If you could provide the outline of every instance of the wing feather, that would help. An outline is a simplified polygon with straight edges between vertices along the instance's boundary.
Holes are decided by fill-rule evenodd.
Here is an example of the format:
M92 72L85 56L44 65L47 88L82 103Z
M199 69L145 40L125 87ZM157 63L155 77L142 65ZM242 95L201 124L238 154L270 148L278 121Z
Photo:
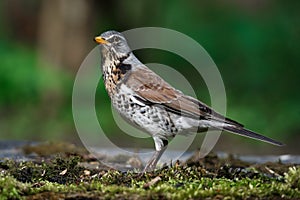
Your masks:
M210 107L196 99L185 95L171 86L160 77L153 72L147 68L139 68L139 70L133 71L130 75L131 77L127 79L126 83L130 88L134 90L138 98L146 104L154 104L158 106L163 106L167 110L176 114L188 117L195 119L204 119L213 120L241 127L243 127L243 125L224 116L212 110Z

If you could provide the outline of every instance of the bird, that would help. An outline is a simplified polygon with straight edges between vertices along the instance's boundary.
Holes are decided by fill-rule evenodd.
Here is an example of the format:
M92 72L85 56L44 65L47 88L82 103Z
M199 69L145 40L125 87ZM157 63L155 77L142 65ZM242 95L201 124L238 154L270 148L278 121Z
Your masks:
M224 116L220 114L204 103L197 99L187 95L173 87L145 65L134 55L128 44L126 39L122 33L112 30L103 33L93 39L100 47L101 65L102 75L104 82L105 88L111 100L112 105L125 120L131 124L141 129L147 133L154 139L155 151L150 159L146 164L143 172L151 171L155 169L158 161L166 149L170 141L177 135L188 135L192 132L203 132L212 129L225 131L258 140L279 146L284 145L282 143L247 129L240 123Z

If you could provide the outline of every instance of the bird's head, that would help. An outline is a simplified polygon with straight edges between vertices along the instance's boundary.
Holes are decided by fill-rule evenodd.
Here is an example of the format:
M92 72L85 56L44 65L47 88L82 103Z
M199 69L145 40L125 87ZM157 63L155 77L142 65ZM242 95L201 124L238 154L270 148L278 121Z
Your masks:
M116 31L108 31L103 33L99 36L95 37L95 39L94 39L97 43L101 45L102 49L102 53L104 57L107 56L112 57L118 59L122 59L120 58L124 57L130 53L131 51L124 36L120 33Z

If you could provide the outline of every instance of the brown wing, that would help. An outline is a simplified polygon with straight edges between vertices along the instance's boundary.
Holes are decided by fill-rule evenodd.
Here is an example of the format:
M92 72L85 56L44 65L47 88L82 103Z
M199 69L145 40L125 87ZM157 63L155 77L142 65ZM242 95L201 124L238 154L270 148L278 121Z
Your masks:
M135 91L138 96L136 98L144 103L149 104L154 104L158 106L163 106L167 110L180 115L196 119L210 119L239 126L243 126L242 125L215 112L209 107L203 103L196 99L185 95L181 92L175 89L166 82L163 79L147 68L139 68L139 70L132 72L126 82L129 87Z

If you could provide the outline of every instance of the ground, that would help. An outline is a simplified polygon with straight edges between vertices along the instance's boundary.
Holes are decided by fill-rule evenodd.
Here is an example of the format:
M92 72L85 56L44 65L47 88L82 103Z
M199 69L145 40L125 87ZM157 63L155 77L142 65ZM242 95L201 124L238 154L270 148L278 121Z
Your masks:
M36 159L32 161L20 162L9 160L2 160L0 163L0 199L109 199L113 198L124 199L300 199L300 166L283 164L279 161L276 163L254 164L248 163L235 159L231 156L222 159L213 154L209 155L203 159L197 159L197 153L185 162L178 162L172 166L165 166L153 172L140 174L135 171L120 172L104 166L96 159L83 149L78 149L71 145L61 144L43 144L36 146L28 146L24 147L24 152L31 154L34 152L39 155L40 159Z

